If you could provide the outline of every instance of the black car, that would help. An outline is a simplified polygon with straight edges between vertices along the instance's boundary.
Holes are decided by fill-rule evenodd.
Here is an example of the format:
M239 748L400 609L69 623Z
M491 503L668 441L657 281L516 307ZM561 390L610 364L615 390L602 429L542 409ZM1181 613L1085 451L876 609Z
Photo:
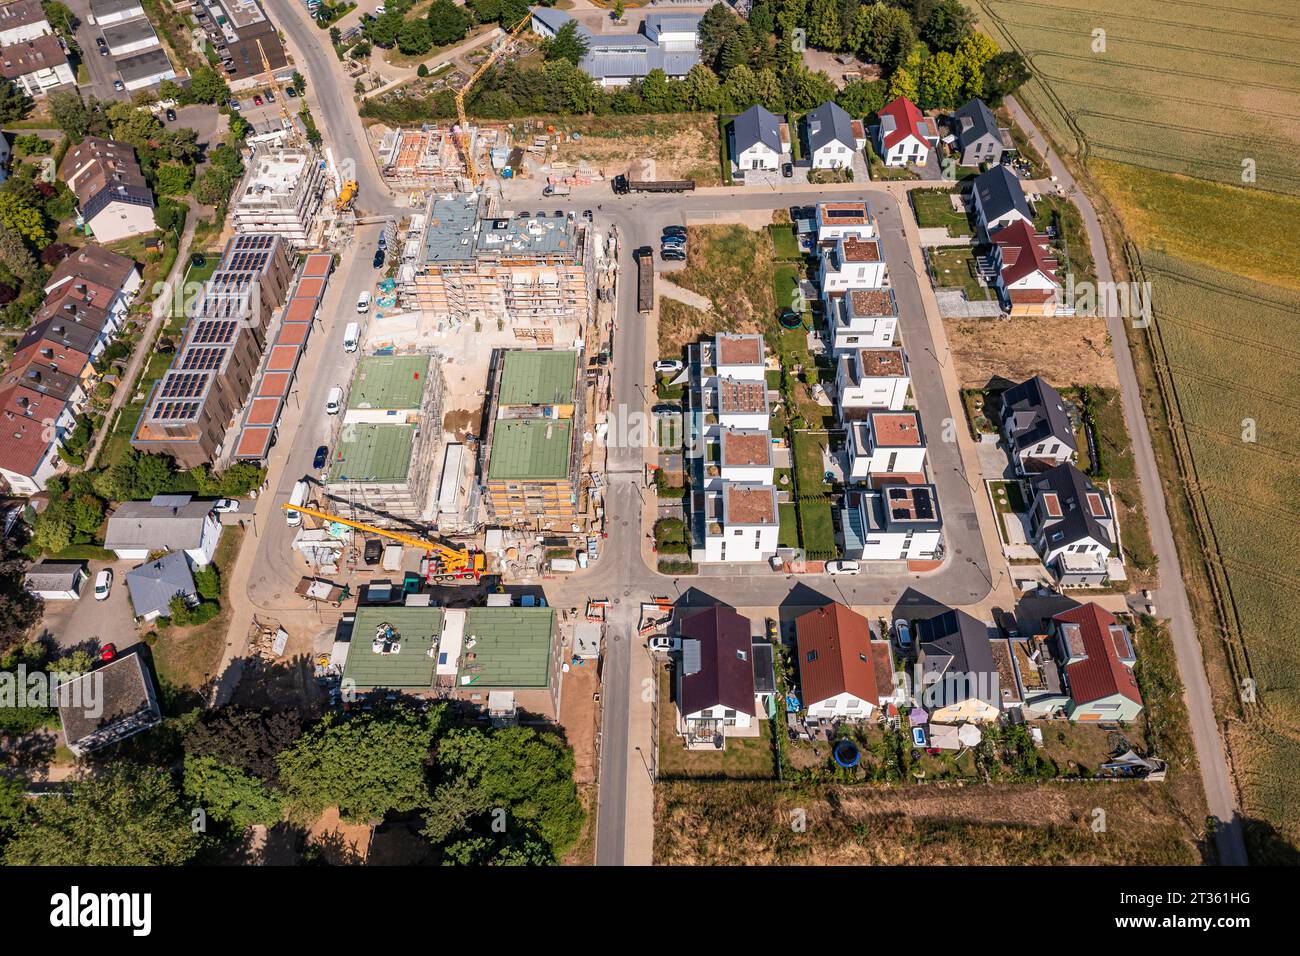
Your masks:
M685 252L682 248L675 246L664 246L661 250L660 256L663 261L685 261L687 257Z
M313 469L319 470L324 468L328 455L328 447L323 445L317 448L313 460Z
M177 118L177 114L173 108L167 108L165 114L167 122L175 122Z
M289 98L297 98L298 94L296 88L290 86L286 88L286 93Z
M782 167L782 174L784 178L792 178L794 168L792 163L785 163Z
M195 268L201 268L206 265L206 257L200 253L195 253L191 255L191 266Z
M373 267L377 269L383 267L385 260L385 253L383 248L376 250L373 260Z
M663 228L663 237L675 237L684 239L689 235L686 227L678 225L670 225Z

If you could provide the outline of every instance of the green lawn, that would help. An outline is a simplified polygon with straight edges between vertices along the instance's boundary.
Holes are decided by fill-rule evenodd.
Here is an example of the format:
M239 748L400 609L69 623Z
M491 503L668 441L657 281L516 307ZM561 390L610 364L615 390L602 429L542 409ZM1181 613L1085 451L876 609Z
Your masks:
M803 254L799 247L797 236L793 224L769 225L768 230L771 235L774 246L774 255L777 260L792 261L799 261L803 260Z
M950 237L972 236L972 227L966 214L953 209L951 199L953 190L916 190L909 193L918 225L922 228L946 228Z
M823 480L824 473L821 450L828 443L828 437L825 433L801 431L793 433L792 457L796 470L796 480L799 497L824 494L830 490Z
M780 547L798 548L799 544L797 506L793 503L782 503L778 505L779 515L779 533L778 542Z
M802 547L814 559L833 555L837 550L834 532L832 506L830 500L799 499L798 510L802 534Z
M759 721L759 736L750 738L727 737L724 750L686 750L683 739L676 732L676 707L673 697L674 685L671 668L663 667L658 674L658 751L657 774L659 778L697 778L770 779L775 776L774 753L771 736L771 721Z
M797 311L808 311L799 307L803 304L798 295L801 268L800 264L785 262L776 262L773 267L773 293L777 311L787 308L793 308Z
M939 288L961 288L969 300L980 301L992 298L991 292L978 281L976 270L976 250L967 246L956 247L932 248L927 250L926 254L931 266Z
M1013 513L1024 513L1028 507L1021 490L1020 481L995 481L989 483L997 511L1002 514Z

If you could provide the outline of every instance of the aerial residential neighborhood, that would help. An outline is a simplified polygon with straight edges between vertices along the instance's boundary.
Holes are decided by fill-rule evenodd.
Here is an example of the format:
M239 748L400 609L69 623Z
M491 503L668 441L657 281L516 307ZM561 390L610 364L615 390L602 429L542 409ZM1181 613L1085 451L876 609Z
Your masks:
M1225 521L1287 525L1291 511L1257 503L1236 443L1289 461L1285 371L1251 377L1177 351L1194 335L1240 347L1231 309L1186 316L1187 296L1215 297L1232 279L1173 283L1191 243L1138 211L1171 182L1186 126L1161 125L1140 151L1122 147L1106 112L1060 113L1057 76L1002 2L801 0L501 3L487 0L0 0L0 511L4 516L0 588L0 859L10 866L799 866L938 865L1098 867L1120 888L1127 866L1218 868L1292 861L1300 832L1284 784L1260 784L1261 739L1295 725L1275 689L1288 673L1232 603L1273 589L1278 635L1290 636L1288 552L1215 545ZM1088 48L1086 17L1051 0L1032 13ZM1253 347L1285 370L1295 312L1279 308L1276 333ZM1229 513L1203 496L1242 480ZM1214 400L1184 390L1186 374L1221 390Z

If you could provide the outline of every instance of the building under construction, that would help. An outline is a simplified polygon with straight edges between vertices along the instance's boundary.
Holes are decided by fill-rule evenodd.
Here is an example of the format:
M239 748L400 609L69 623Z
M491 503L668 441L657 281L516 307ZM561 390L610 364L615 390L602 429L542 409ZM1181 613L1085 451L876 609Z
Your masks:
M391 129L385 132L376 149L383 177L394 188L406 190L432 190L440 192L470 191L471 187L467 173L464 148L450 127L429 124L416 128ZM498 130L469 127L466 136L466 146L471 151L488 149L498 138Z
M490 373L490 411L486 439L480 444L480 473L483 477L483 495L494 523L504 527L562 534L587 531L589 517L581 483L584 421L584 404L577 400L582 353L578 351L544 350L495 350Z
M317 231L316 219L325 190L326 176L319 156L314 149L280 149L257 146L247 164L247 171L231 202L231 216L237 233L255 233L279 235L297 249L314 243Z
M349 387L340 429L327 465L324 483L329 510L345 517L382 526L404 522L428 523L433 517L439 476L443 383L429 355L373 355L362 357Z
M408 251L399 274L404 307L422 311L436 322L489 323L510 329L517 338L545 346L574 341L588 318L595 287L594 231L588 221L567 216L503 212L496 213L485 200L485 207L473 196L458 194L432 196L425 215L423 238Z

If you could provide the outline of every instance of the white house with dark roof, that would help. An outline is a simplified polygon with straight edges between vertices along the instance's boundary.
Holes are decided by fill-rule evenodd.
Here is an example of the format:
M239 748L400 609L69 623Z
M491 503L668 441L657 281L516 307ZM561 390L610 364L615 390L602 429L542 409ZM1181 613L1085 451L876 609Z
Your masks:
M126 573L125 579L135 615L146 623L161 617L171 617L170 601L179 596L189 607L200 603L187 554L179 551L172 551L155 560L139 566Z
M852 119L844 109L832 101L827 101L805 114L804 123L811 165L815 169L836 169L852 166L854 154L865 145L865 140L859 141L855 135Z
M205 566L212 561L221 533L221 523L212 510L212 502L196 500L187 495L158 495L148 501L131 501L122 503L109 518L103 547L115 552L122 560L142 560L157 551L183 551L197 567Z
M59 686L58 693L60 721L66 747L79 757L152 728L163 720L152 676L142 654L135 649Z
M827 295L825 312L832 351L837 357L862 348L886 348L892 345L897 331L898 313L895 295L891 287L884 286L873 289L849 289L840 294Z
M546 39L554 38L568 23L577 22L577 34L588 47L577 65L605 88L616 88L644 78L654 70L662 70L669 79L681 79L700 61L698 49L698 26L702 17L697 14L678 13L650 14L645 17L641 32L625 33L594 32L564 11L545 7L536 7L531 10L531 31Z
M948 123L954 148L959 158L959 165L966 167L978 166L984 163L1000 163L1005 147L994 114L982 100L975 98L964 104L950 115Z
M55 35L47 35L0 47L0 75L19 86L30 96L38 97L58 87L75 85L75 76L61 41Z
M894 484L875 490L852 490L845 494L840 508L844 558L856 560L935 560L941 556L942 534L942 518L935 486L928 484Z
M864 418L870 409L877 408L900 410L904 407L910 387L910 373L905 353L901 347L858 348L840 357L837 370L836 383L838 411L841 422Z
M757 694L750 621L731 608L720 604L693 613L681 620L678 630L682 644L681 658L676 669L678 717L677 732L687 738L688 745L723 748L727 736L757 736L758 721L767 717Z
M960 610L947 610L935 616L914 621L921 686L914 691L921 707L927 711L930 722L939 724L980 723L998 719L1002 711L1001 682L990 643L991 625Z
M88 576L84 564L75 562L40 561L29 566L24 575L24 588L30 593L47 601L58 600L78 600Z
M1032 227L1035 215L1019 181L1007 167L998 165L975 177L971 184L971 195L979 226L986 236L1015 222L1025 222Z
M1094 586L1104 583L1108 576L1108 559L1117 541L1114 516L1108 496L1069 462L1048 470L1031 480L1032 503L1029 514L1029 527L1031 539L1044 564L1055 573L1061 586Z
M749 171L773 171L778 169L786 154L781 134L781 120L761 105L756 104L734 118L729 130L730 154L737 169L742 173Z
M39 0L14 0L0 6L0 47L35 39L42 36L52 35L54 31L46 18Z
M1006 389L1001 396L1001 430L1016 470L1022 474L1036 473L1073 460L1078 452L1072 423L1061 394L1038 375L1024 382Z

